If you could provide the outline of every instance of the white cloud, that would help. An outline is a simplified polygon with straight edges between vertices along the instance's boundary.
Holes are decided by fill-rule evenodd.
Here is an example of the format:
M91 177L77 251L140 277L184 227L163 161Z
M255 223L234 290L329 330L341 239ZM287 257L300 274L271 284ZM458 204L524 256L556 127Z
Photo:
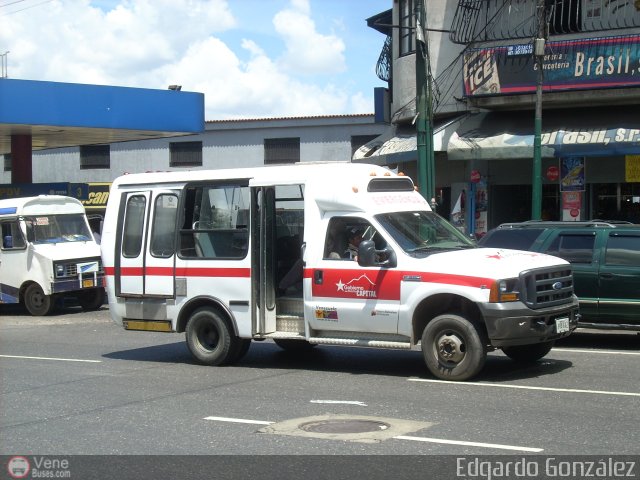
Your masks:
M313 19L309 0L295 0L273 17L274 32L285 44L284 50L273 49L277 42L262 45L266 36L237 40L230 34L240 21L233 16L229 0L114 0L111 7L96 8L89 0L55 0L46 6L8 15L0 9L0 50L9 50L9 77L25 79L126 86L163 89L172 84L182 84L183 90L205 93L205 119L244 118L321 115L370 112L373 104L359 93L349 94L354 85L325 79L346 69L344 41L333 34L319 34Z
M91 6L89 0L58 0L44 8L35 8L5 16L0 34L0 45L7 45L10 55L11 77L78 83L91 83L155 87L160 87L149 73L164 64L177 60L195 38L202 37L231 28L236 24L225 0L190 0L186 2L165 0L133 0L122 2L108 13Z
M325 74L345 71L346 67L344 54L345 44L340 38L334 35L324 35L317 32L314 21L310 16L311 12L308 0L291 0L292 8L283 10L275 15L273 21L276 31L283 37L287 50L281 60L282 66L290 71L312 75L320 73Z
M205 115L206 119L287 116L300 116L345 113L349 106L348 96L332 86L318 86L300 82L286 75L278 67L254 42L247 40L243 41L243 47L250 52L250 59L246 62L241 62L237 55L226 45L218 39L211 38L193 45L182 60L164 70L165 83L169 84L171 79L180 78L189 79L189 90L204 92L206 100L206 111Z

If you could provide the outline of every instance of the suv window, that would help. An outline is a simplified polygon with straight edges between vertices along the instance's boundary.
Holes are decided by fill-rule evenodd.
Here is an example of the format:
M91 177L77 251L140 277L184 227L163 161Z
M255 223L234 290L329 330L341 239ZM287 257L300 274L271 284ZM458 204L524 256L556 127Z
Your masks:
M572 263L592 263L595 238L594 234L559 234L554 240L548 248L545 253L557 256L566 260Z
M512 249L525 250L529 250L538 236L545 230L541 229L506 229L502 230L498 229L491 232L481 239L479 243L482 246L488 243L491 247Z
M640 263L640 236L631 236L611 235L608 240L605 256L605 265L620 265L637 267Z

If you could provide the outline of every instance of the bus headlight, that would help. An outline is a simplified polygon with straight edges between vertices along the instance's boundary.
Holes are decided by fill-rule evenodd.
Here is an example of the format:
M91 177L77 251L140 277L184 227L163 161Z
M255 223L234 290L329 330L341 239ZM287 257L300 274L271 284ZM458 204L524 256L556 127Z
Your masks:
M519 293L517 290L517 279L506 279L498 280L493 283L491 288L489 301L493 303L514 302L519 300Z
M63 277L65 274L65 268L64 264L56 264L55 267L55 273L56 277Z

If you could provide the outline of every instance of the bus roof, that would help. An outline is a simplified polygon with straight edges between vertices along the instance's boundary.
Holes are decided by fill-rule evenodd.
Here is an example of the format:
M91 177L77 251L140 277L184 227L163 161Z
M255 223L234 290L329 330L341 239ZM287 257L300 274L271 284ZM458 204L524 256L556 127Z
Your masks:
M68 214L78 213L85 214L84 207L80 201L74 198L60 195L38 195L40 196L14 198L0 200L0 216L35 215Z
M368 183L371 176L396 175L389 170L381 166L347 162L303 162L294 164L227 169L159 172L128 174L119 177L112 183L112 188L128 185L150 185L201 182L205 180L245 179L249 180L251 185L259 186L264 185L309 183L319 181L324 182L328 180L335 181L342 179L357 183L359 178Z
M428 204L414 189L414 185L410 178L395 173L381 166L347 162L304 162L295 164L233 169L201 170L182 172L154 172L124 175L116 179L111 186L112 198L115 190L122 189L130 191L147 188L180 188L185 184L193 182L245 180L249 186L269 186L301 184L305 186L305 197L315 202L321 210L364 211L379 212L400 208L406 209L417 208L429 210ZM365 192L376 193L376 200L370 195L360 195Z

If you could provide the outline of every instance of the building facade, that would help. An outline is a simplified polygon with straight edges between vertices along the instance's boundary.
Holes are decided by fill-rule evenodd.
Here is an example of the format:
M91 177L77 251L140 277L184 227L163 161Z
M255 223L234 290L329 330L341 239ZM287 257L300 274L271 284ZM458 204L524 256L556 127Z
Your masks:
M541 184L541 218L575 220L599 218L640 222L640 77L640 2L627 0L427 0L424 36L427 40L433 87L433 118L436 184L442 214L458 213L459 205L466 209L466 229L480 234L499 223L532 218L532 187ZM375 158L386 164L404 163L404 170L415 173L416 152L415 131L416 60L415 9L419 0L393 0L392 9L369 19L369 25L388 36L379 65L378 73L386 74L389 128L384 134L355 153L354 161ZM541 89L540 174L533 178L536 90Z
M253 167L271 164L329 161L349 161L357 148L381 134L387 125L376 123L373 114L211 121L205 122L205 131L201 134L175 137L33 151L33 181L35 186L23 185L25 192L20 192L21 185L11 185L11 155L4 155L4 168L0 175L0 183L9 187L0 189L0 197L36 193L65 193L81 198L90 212L102 213L108 197L108 186L112 180L123 174L150 171L190 170Z

